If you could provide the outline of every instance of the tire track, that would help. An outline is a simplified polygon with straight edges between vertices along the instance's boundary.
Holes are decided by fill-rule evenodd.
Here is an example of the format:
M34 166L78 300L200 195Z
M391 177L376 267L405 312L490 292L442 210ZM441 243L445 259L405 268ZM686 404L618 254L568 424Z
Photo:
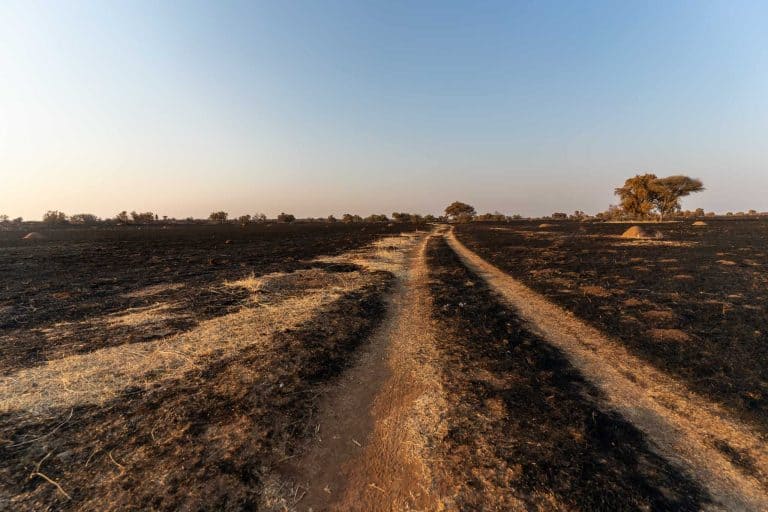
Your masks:
M684 385L629 353L625 348L481 258L458 241L451 230L446 239L464 263L516 310L533 332L563 351L577 369L604 392L607 401L605 405L617 411L643 431L663 456L683 468L709 491L717 506L727 510L768 510L768 454L765 448L766 441L755 431L732 418L724 409L687 389ZM723 445L750 459L750 468L739 467L724 452Z
M280 481L292 481L305 495L295 506L295 510L316 512L328 510L365 511L442 510L439 469L430 459L432 440L441 438L441 412L444 408L439 374L434 366L434 338L430 323L431 301L427 287L426 244L431 236L425 235L406 258L393 294L389 299L387 316L361 353L357 363L324 399L316 428L316 435L305 455L281 472Z

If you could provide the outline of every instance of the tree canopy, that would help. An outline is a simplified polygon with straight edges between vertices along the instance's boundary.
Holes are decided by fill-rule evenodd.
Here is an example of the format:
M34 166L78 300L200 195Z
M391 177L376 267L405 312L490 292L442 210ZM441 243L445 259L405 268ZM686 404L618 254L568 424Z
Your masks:
M222 223L226 223L226 222L228 218L228 213L224 211L218 211L216 212L212 212L209 216L209 220L215 222Z
M648 218L655 210L662 218L680 210L680 198L704 190L701 180L682 175L671 176L664 178L659 178L654 174L647 173L627 179L622 187L615 189L615 194L619 196L621 208L629 215L636 218Z
M475 208L472 206L463 202L455 201L445 208L445 215L450 219L456 221L470 221L476 214Z

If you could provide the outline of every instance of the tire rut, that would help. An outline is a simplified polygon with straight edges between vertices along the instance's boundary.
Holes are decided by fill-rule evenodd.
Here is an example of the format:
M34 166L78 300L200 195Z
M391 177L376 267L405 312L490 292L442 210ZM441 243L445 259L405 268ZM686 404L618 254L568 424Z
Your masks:
M444 407L439 374L434 365L434 336L430 324L431 299L427 287L426 244L430 236L426 234L407 258L406 269L399 277L388 303L388 312L382 325L374 334L361 352L358 362L324 398L313 441L304 456L283 468L281 480L294 482L294 490L304 494L293 510L317 512L327 510L368 511L441 510L440 478L429 458L431 440L440 439L441 417Z
M732 418L721 407L692 392L679 382L632 355L622 346L484 260L458 241L451 230L446 236L448 243L468 268L481 278L511 306L527 324L531 331L562 351L585 377L603 391L606 397L605 407L615 410L639 428L662 455L674 464L682 468L708 490L718 507L728 510L768 510L768 454L765 449L765 440L755 431ZM738 465L723 447L727 447L752 461L749 468Z

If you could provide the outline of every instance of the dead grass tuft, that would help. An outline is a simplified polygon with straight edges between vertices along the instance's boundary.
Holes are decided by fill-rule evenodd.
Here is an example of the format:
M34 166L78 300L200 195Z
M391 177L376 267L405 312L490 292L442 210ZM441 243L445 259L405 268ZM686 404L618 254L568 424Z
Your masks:
M641 315L645 320L653 323L671 323L677 320L677 318L673 311L666 310L652 310L648 311L644 311Z
M622 304L625 307L636 307L641 305L645 303L641 300L634 298L630 298L623 301Z
M123 294L123 297L128 298L145 298L154 296L166 292L178 290L186 286L182 283L163 283L149 286L130 292Z
M582 293L593 296L598 297L610 297L612 294L612 292L601 286L597 285L586 285L579 288Z
M167 313L170 309L170 305L165 303L159 303L151 306L140 308L133 308L108 316L104 318L106 324L110 326L128 326L133 327L156 321L169 319L175 315Z
M653 328L648 331L649 336L656 341L665 342L669 341L674 342L688 342L692 340L691 336L685 332L679 329L669 328Z
M332 257L320 257L316 261L328 263L349 263L358 265L370 271L383 271L390 272L399 277L404 277L406 265L406 255L416 244L420 238L420 233L407 233L402 235L382 238L371 244L366 248L341 255Z

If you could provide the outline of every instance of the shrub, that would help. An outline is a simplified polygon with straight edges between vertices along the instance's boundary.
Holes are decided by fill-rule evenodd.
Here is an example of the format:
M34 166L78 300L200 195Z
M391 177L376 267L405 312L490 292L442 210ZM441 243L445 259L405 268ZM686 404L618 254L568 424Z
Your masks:
M209 220L218 223L222 224L227 222L228 217L228 213L224 211L220 211L216 212L212 212L209 216Z
M152 212L147 212L137 213L136 211L132 211L130 215L134 223L139 224L149 224L153 222L157 219L157 215Z
M66 224L68 221L67 215L60 211L56 210L52 210L45 213L43 217L43 222L48 224L55 225Z
M70 222L73 224L94 224L98 223L100 219L96 215L87 213L82 213L78 214L75 214L70 217Z

